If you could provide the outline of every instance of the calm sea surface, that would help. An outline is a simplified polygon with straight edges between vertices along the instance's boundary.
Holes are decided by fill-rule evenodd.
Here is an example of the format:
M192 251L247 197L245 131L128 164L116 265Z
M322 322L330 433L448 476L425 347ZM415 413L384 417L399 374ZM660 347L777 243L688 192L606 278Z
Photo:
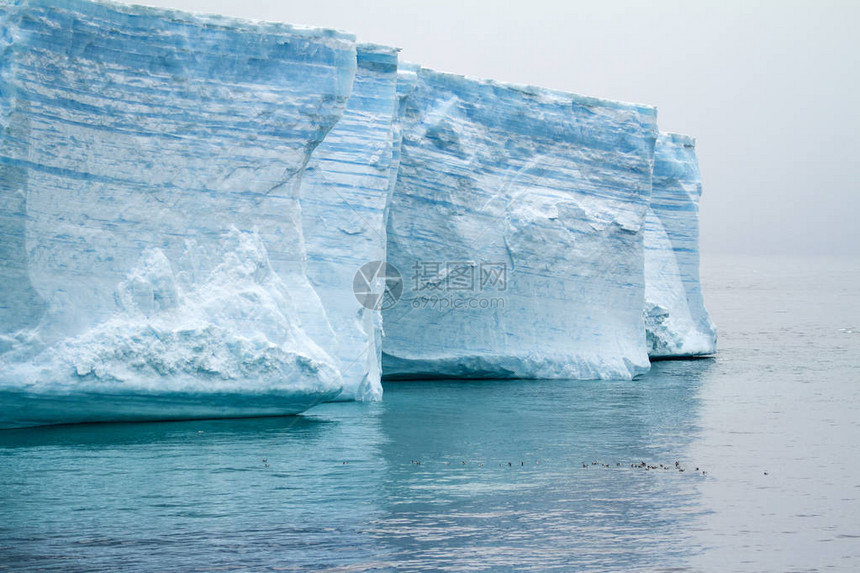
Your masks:
M704 261L703 275L708 305L721 332L717 359L659 362L647 377L633 382L509 381L443 381L387 383L384 402L377 404L327 404L294 418L227 421L69 426L0 432L0 570L331 570L497 570L501 569L755 571L860 570L860 261L845 259L710 258Z

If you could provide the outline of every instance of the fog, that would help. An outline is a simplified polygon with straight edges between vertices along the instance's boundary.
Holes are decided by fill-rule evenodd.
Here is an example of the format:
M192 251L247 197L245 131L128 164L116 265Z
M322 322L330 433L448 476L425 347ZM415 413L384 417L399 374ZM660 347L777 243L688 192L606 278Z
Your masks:
M787 2L591 1L536 0L499 3L464 0L148 0L142 3L201 12L335 28L354 32L359 40L402 47L402 59L440 70L512 82L532 84L606 98L657 105L661 129L695 135L704 183L701 248L704 253L755 253L860 254L860 117L857 92L860 82L860 3L848 1Z

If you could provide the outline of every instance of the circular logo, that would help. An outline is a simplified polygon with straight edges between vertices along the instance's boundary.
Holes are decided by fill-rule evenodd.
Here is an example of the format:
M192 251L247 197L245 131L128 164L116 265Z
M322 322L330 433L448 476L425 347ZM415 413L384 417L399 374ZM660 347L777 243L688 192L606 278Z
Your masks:
M370 310L385 310L394 306L399 300L403 293L403 280L401 274L397 268L390 264L382 261L372 261L364 265L356 272L353 283L354 294L359 303Z

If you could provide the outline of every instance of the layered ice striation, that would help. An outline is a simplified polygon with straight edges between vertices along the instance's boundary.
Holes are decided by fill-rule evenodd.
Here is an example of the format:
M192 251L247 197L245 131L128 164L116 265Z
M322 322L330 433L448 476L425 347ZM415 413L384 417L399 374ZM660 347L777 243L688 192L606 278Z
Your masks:
M643 320L643 232L651 191L651 174L657 130L655 108L595 99L541 89L476 80L422 69L404 69L401 90L406 98L399 118L402 134L399 171L391 202L388 224L388 260L405 275L403 300L384 312L383 366L386 377L444 376L546 378L631 378L649 369Z
M716 329L705 308L699 278L698 221L699 200L702 190L694 140L684 135L661 133L657 141L653 174L652 198L646 221L644 261L646 281L645 298L645 320L649 356L655 358L684 357L713 354L716 350Z
M59 4L35 0L0 4L2 31L0 86L0 426L86 420L170 418L294 413L337 395L343 387L338 360L310 336L330 326L323 303L309 281L300 197L303 171L318 145L343 115L355 75L356 55L353 37L334 32L257 23L71 0Z
M397 171L393 143L395 136L395 94L397 82L397 53L393 48L360 44L357 49L357 69L351 95L343 116L313 153L304 174L301 192L302 215L307 249L307 268L308 276L327 313L331 328L312 333L317 342L337 360L344 381L344 390L339 399L373 400L381 397L380 368L380 351L381 314L376 305L362 305L353 293L355 272L365 264L386 260L385 212L392 179ZM312 316L306 321L315 324Z
M0 0L0 427L87 421L167 419L292 414L328 400L379 400L381 375L405 377L631 378L648 370L651 358L701 355L714 352L715 330L703 305L698 278L698 202L701 186L692 139L657 133L655 108L456 76L401 63L394 48L356 43L351 34L78 0Z

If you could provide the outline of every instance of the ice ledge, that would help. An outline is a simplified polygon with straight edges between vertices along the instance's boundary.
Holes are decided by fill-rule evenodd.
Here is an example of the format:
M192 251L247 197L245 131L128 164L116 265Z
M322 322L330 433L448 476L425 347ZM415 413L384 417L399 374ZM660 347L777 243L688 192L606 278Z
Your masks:
M684 147L695 148L696 144L696 138L683 134L668 132L660 132L661 141L665 144L674 144L684 146Z
M555 379L596 380L601 379L632 380L647 374L649 367L626 359L606 361L604 356L582 356L576 357L540 358L526 355L518 356L514 354L445 356L413 359L393 356L383 353L383 380L462 379Z
M401 69L407 73L432 74L449 83L454 88L468 88L475 85L489 86L505 90L509 90L527 95L544 97L549 99L553 98L588 107L600 107L610 109L631 110L643 115L656 118L657 110L656 106L595 97L562 90L547 88L533 85L501 81L485 78L436 70L412 63L406 62L401 64Z

